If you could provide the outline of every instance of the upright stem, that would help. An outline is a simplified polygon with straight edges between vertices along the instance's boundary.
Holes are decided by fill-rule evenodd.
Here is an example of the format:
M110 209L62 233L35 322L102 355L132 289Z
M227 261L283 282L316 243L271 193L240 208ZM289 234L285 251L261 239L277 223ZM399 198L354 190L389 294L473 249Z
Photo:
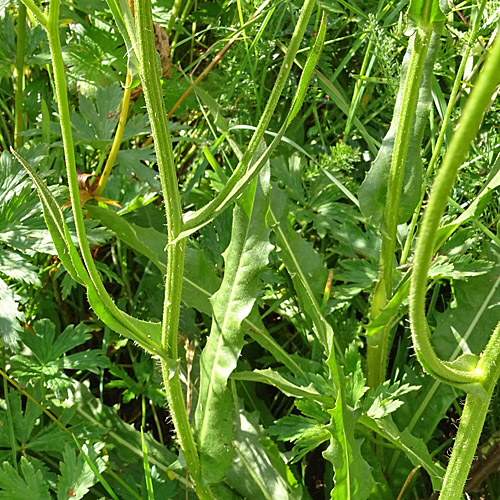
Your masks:
M487 0L482 0L474 24L464 51L460 65L457 72L452 90L450 94L447 107L433 153L425 174L425 181L427 181L433 173L435 166L440 155L445 136L451 117L452 112L455 106L455 101L462 84L462 77L469 59L469 55L478 33ZM425 196L426 186L426 182L423 183L422 190L422 194L418 205L414 212L400 261L400 265L405 264L409 254L421 208Z
M71 203L80 250L91 281L107 309L113 312L118 309L107 292L102 282L91 254L85 229L83 212L81 204L77 175L74 144L73 140L63 58L59 32L59 16L60 0L51 0L47 24L44 26L47 32L52 61L56 96L58 107L61 130Z
M26 34L26 21L27 13L26 6L21 2L18 7L17 24L16 57L15 97L15 107L14 112L15 116L14 123L14 145L15 149L19 149L22 145L24 139L19 135L23 128L23 100L24 78L24 65Z
M166 213L168 241L167 258L167 267L161 343L169 358L176 360L178 356L177 342L185 250L185 240L180 240L174 243L182 228L182 211L171 139L160 81L161 72L158 63L154 38L151 0L136 0L135 7L140 67L140 74L153 135ZM212 499L213 497L209 488L202 480L199 457L187 413L178 371L171 371L164 361L161 362L163 378L172 419L184 454L187 466L195 484L195 488L200 499Z
M413 49L409 64L401 108L401 112L396 133L388 183L387 198L384 214L385 233L382 234L382 248L381 252L379 281L375 290L370 317L375 318L387 304L392 294L392 280L396 242L398 215L404 176L404 172L411 134L409 132L412 128L427 51L432 33L430 29L417 28L413 42ZM368 383L369 387L376 387L385 380L388 339L390 328L386 327L375 336L368 337L367 363Z

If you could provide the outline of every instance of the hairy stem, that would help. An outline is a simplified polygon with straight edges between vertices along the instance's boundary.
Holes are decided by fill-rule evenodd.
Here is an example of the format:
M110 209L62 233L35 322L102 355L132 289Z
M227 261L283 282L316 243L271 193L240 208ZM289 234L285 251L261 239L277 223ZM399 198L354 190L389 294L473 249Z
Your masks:
M26 21L27 13L25 4L20 3L18 7L17 24L16 57L15 97L14 120L14 146L17 150L22 146L23 140L22 136L19 135L23 128L23 100L24 78L24 62L26 39Z
M136 0L135 8L141 78L154 141L165 207L169 245L167 253L167 268L161 342L169 358L176 360L178 355L177 342L185 250L185 240L180 240L172 244L179 234L182 226L182 212L172 145L160 81L161 71L158 64L153 31L152 9L150 0ZM188 469L194 482L199 499L212 499L213 497L208 486L202 481L200 462L187 413L178 370L173 371L162 361L162 372L172 419L183 451Z
M401 108L401 115L398 123L390 169L386 204L384 212L384 221L385 231L382 235L382 244L379 280L374 295L371 313L372 318L376 317L387 304L392 294L392 280L396 242L398 215L404 176L404 172L409 145L411 128L413 124L427 51L433 30L425 30L417 28L413 42L413 49L409 64ZM368 369L368 387L376 387L385 380L386 364L389 329L385 328L375 336L368 337L367 363Z
M498 323L479 362L477 370L482 374L487 394L487 398L479 397L473 394L468 394L466 400L451 457L445 475L440 500L460 500L479 441L492 395L500 374L500 323Z
M440 131L434 149L433 153L425 174L425 180L427 181L433 173L438 159L441 153L441 150L451 117L452 112L455 106L455 101L462 84L462 77L464 73L466 65L469 60L469 56L478 34L487 0L482 0L471 32L462 57L448 102L447 108L442 123ZM421 208L424 200L426 188L425 181L422 187L422 195L413 215L399 265L405 264L409 254Z
M218 208L225 202L238 182L244 175L262 139L272 117L282 93L309 20L316 2L313 0L305 0L296 26L286 54L265 108L261 118L247 148L235 170L228 181L213 200L201 209L187 217L184 226L184 230L189 230L198 226L204 221L208 220L217 213Z
M500 37L496 38L489 57L465 106L457 128L452 138L440 169L433 186L418 238L411 281L409 308L413 343L419 359L429 373L436 375L446 381L462 383L477 382L478 378L476 371L469 372L453 369L438 358L430 342L425 305L428 272L433 254L437 231L459 168L464 161L471 144L478 131L484 115L490 104L491 99L500 81Z

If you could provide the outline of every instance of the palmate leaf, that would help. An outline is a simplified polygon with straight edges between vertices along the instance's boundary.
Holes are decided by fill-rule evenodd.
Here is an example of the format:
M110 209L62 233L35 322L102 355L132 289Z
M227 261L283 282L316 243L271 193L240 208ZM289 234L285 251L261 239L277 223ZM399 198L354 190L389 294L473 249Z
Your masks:
M90 467L81 454L77 455L74 449L67 444L63 454L63 459L60 465L61 476L59 478L57 500L78 500L84 497L88 492L91 486L97 483L97 479ZM100 443L92 446L85 446L84 450L91 458L95 462L98 455L104 444ZM106 467L106 461L102 458L97 458L98 470L101 472Z
M56 337L54 324L48 318L35 322L34 327L36 333L26 330L21 333L21 339L31 352L30 356L20 354L11 358L12 372L20 382L27 383L42 378L49 388L53 388L58 398L65 399L72 384L71 378L65 374L64 369L79 370L88 370L95 373L101 367L109 367L109 360L102 351L94 350L87 350L63 356L66 352L85 342L91 337L89 331L93 329L81 323L74 328L71 324L61 334Z
M19 299L11 288L0 278L0 337L4 344L9 348L15 350L19 339L19 334L21 331L20 321L24 319L24 313L19 310L19 305L17 301Z
M35 468L28 461L25 457L22 457L20 463L20 473L5 461L0 471L0 500L11 500L15 498L19 500L51 500L48 487L44 479L41 471L35 471Z
M231 391L227 385L229 376L236 366L244 341L244 331L241 324L252 310L258 290L257 281L260 274L267 264L271 246L268 239L269 231L265 221L269 205L270 174L268 165L258 177L258 182L254 181L234 209L232 235L231 242L224 254L225 264L225 274L220 288L211 299L213 314L212 328L200 361L200 394L195 416L195 426L199 446L201 463L205 480L211 483L220 482L231 466L233 457L232 402Z

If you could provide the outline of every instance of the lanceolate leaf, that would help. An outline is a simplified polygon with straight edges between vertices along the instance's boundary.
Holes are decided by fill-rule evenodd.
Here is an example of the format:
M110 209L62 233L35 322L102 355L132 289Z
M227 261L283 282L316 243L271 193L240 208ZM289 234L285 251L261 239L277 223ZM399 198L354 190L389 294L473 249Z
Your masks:
M240 412L234 440L236 453L234 464L227 476L226 482L244 498L268 500L298 500L304 498L301 488L291 472L287 467L277 447L266 435L258 422L260 416L256 413L251 414Z
M453 221L446 224L439 228L436 239L437 239L435 247L437 251L460 225L464 224L480 216L484 210L494 191L500 184L500 171L495 174L465 211Z
M137 40L135 25L129 5L127 0L107 0L108 5L113 15L116 24L123 38L127 48L128 60L128 68L131 74L132 78L131 86L134 87L140 83L139 72L139 65L136 54Z
M432 101L431 88L431 79L433 72L434 62L439 49L440 43L441 24L434 27L426 57L414 120L404 172L404 180L398 219L398 223L405 223L411 216L420 199L422 186L422 169L421 144ZM383 229L383 221L391 163L394 149L394 143L398 126L408 68L413 49L415 37L411 38L402 66L400 84L392 121L390 128L382 142L380 150L359 190L358 195L361 211L379 227Z
M259 274L266 267L271 246L268 240L269 232L265 222L269 204L270 174L268 165L259 176L258 183L254 181L234 209L232 235L231 242L224 254L225 262L225 274L220 288L212 298L213 318L212 329L200 361L200 395L195 415L195 420L203 474L206 481L212 483L219 482L231 466L233 455L232 405L231 392L227 384L229 376L236 366L244 341L241 324L252 310L258 290L257 281Z

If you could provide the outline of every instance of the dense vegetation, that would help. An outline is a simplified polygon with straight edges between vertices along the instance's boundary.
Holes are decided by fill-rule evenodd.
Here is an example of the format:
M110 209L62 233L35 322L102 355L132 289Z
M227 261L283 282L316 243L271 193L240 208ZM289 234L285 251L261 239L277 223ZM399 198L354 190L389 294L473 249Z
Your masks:
M185 0L108 0L0 1L0 333L2 341L0 419L0 499L303 499L372 500L494 498L500 497L498 438L500 399L495 387L500 371L499 313L500 277L497 188L500 183L499 106L495 98L500 79L499 11L497 2L330 0L320 4L312 0Z

